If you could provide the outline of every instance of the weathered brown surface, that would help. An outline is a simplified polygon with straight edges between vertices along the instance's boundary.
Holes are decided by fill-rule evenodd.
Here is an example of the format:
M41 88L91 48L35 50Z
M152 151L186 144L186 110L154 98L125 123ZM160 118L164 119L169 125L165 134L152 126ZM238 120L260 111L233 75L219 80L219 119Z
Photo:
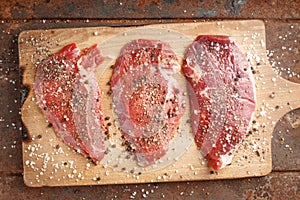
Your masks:
M16 173L22 172L22 157L20 154L22 140L19 128L20 128L20 121L19 110L20 102L19 93L20 87L18 71L20 71L16 67L17 64L0 64L0 128L0 171Z
M2 0L0 4L0 132L0 199L106 199L128 199L132 198L139 199L146 197L156 199L161 198L172 199L299 199L299 173L300 169L299 156L299 147L300 129L297 121L300 116L299 110L292 115L286 115L281 122L277 124L273 137L272 145L273 151L273 172L266 177L234 180L189 182L133 185L121 185L82 187L34 188L27 188L23 182L22 172L20 118L18 114L20 105L19 88L17 37L21 30L69 27L80 27L106 25L111 26L131 25L174 22L187 22L220 19L265 19L267 42L266 40L267 50L274 52L270 59L274 66L282 71L295 71L289 79L299 82L299 40L299 1L294 0L276 1L248 1L239 1L247 3L241 6L240 13L232 14L225 8L226 1L188 1L151 1L118 1L114 2L108 1L66 1L30 1L6 1ZM77 6L82 7L79 11L73 11ZM107 7L101 6L101 2L106 3ZM287 77L285 73L281 75ZM17 103L13 102L17 98Z
M273 135L272 141L273 159L273 170L284 171L299 171L300 165L300 135L300 108L285 115L280 121L277 125Z
M268 55L270 63L276 72L280 74L283 77L291 81L295 82L300 83L300 43L299 39L300 35L299 30L300 32L300 20L293 21L288 23L281 23L277 21L267 20L266 23L266 29L267 43Z
M151 199L188 199L186 200L203 199L261 199L292 200L300 198L300 193L299 189L300 185L300 172L289 173L291 172L281 173L275 172L266 177L246 179L234 180L204 181L200 182L162 183L158 184L120 185L100 186L70 187L38 188L29 188L24 185L21 175L8 175L4 174L0 175L1 199L87 199L142 199L146 198Z
M167 0L157 0L149 1L145 0L127 1L111 1L107 0L87 1L76 0L68 1L59 0L57 1L52 0L36 1L24 1L20 0L6 1L2 0L0 7L0 17L6 19L14 19L25 18L29 19L64 18L96 18L115 19L126 18L130 19L161 18L256 18L299 19L300 15L299 1L284 0L280 1L272 0L268 1L260 0L230 0L210 1L206 0L202 1L196 0L185 1Z

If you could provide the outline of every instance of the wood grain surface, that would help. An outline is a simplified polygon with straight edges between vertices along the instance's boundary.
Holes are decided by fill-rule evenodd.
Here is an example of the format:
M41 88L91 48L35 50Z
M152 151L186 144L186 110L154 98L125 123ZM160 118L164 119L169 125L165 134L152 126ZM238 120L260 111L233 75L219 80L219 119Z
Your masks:
M48 186L109 184L177 181L235 178L267 175L271 170L271 134L279 118L289 111L300 106L300 86L282 79L274 73L267 61L265 42L265 30L263 22L254 20L234 21L164 24L139 27L104 27L61 29L23 31L19 37L19 46L20 66L23 70L23 84L30 88L29 94L22 108L22 119L32 140L22 143L23 153L24 179L26 185L34 187ZM138 168L135 163L131 163L128 169L110 167L109 157L102 165L94 166L89 160L78 154L61 142L52 129L48 127L48 123L35 102L32 89L35 73L35 65L50 54L56 52L68 43L76 42L81 49L97 43L107 59L99 68L97 73L99 84L104 96L104 113L113 119L113 114L110 103L112 98L107 93L110 87L106 84L110 77L112 72L110 68L123 45L133 39L143 38L150 39L159 39L170 43L177 55L181 59L185 48L199 34L216 35L227 35L233 38L249 59L254 71L257 99L257 105L254 118L255 122L250 129L251 131L237 150L231 165L221 170L217 173L213 173L208 167L193 143L190 131L184 129L178 136L186 139L186 146L174 144L177 149L183 148L182 154L176 155L170 162L147 169ZM120 134L114 125L111 129L117 135L111 140L116 143ZM182 120L184 128L186 127L185 120Z

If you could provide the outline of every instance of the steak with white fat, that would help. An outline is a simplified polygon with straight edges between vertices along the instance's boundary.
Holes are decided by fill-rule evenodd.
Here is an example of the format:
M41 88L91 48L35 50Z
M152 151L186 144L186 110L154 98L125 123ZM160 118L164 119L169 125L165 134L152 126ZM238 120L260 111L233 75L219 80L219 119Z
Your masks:
M139 39L131 42L124 46L114 66L114 71L111 80L111 85L113 97L113 104L120 123L120 127L124 137L130 148L136 155L139 165L145 167L155 163L159 159L165 155L168 149L169 142L173 139L177 131L178 126L184 110L183 105L183 95L175 80L172 76L180 70L180 66L176 57L169 44L155 40L147 40Z
M33 88L38 105L42 110L48 121L53 127L57 135L67 144L83 155L91 157L93 161L97 163L103 158L105 150L104 141L104 136L103 115L101 109L101 92L96 80L94 73L97 67L104 59L96 45L81 51L75 43L66 46L56 53L43 60L37 67Z
M250 124L253 113L255 109L255 89L254 80L251 68L244 55L235 44L233 40L226 36L198 36L192 44L188 48L185 54L182 70L188 81L188 86L191 108L191 121L192 129L195 135L195 142L202 154L207 160L209 165L215 170L222 168L231 162L233 155L233 151L242 140Z

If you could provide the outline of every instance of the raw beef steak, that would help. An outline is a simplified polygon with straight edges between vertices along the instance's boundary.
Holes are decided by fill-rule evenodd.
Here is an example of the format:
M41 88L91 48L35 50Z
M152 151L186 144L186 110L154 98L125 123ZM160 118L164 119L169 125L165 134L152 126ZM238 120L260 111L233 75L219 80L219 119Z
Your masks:
M255 109L255 92L254 79L248 62L243 54L231 39L226 36L198 36L192 44L188 48L185 55L182 70L189 83L188 88L191 107L191 117L192 129L195 134L195 141L202 154L207 160L209 165L215 170L222 168L231 162L233 156L232 152L241 141L243 137L246 133L251 121L252 116Z
M41 108L47 119L52 125L58 136L67 144L82 154L91 157L94 162L98 162L103 158L105 150L104 141L104 136L103 117L101 109L101 94L94 73L97 67L103 60L99 50L96 45L81 52L75 43L66 46L57 53L50 56L44 60L37 66L35 80L33 87L38 106Z
M170 141L176 133L181 118L183 114L183 98L182 91L178 88L175 80L172 76L180 70L180 66L176 57L169 44L154 40L135 40L127 44L122 50L120 55L115 63L114 70L111 80L111 84L115 111L119 119L120 127L126 142L130 144L130 147L137 157L139 165L144 167L152 164L161 157L165 155Z

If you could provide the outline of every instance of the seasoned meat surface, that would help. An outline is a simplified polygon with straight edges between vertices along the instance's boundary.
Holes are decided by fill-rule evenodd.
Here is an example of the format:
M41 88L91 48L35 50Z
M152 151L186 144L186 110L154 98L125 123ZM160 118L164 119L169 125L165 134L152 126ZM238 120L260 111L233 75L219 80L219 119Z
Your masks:
M236 145L240 143L248 128L255 108L255 91L254 80L251 68L244 55L230 38L226 36L198 36L192 44L190 45L185 54L182 70L189 83L188 87L191 109L191 118L192 128L195 135L195 141L203 156L207 159L208 163L213 169L218 170L231 162L232 156L232 151L235 149Z
M94 73L97 67L103 60L99 50L96 45L82 51L73 43L66 46L56 53L43 60L37 67L33 88L38 105L41 109L50 124L52 124L57 135L67 144L83 155L90 156L94 162L98 162L103 158L105 149L103 140L104 138L103 115L101 109L101 92L98 86Z
M149 166L167 153L169 143L175 135L184 110L182 92L178 87L176 82L172 75L176 73L180 70L180 66L176 57L169 44L159 41L138 39L128 43L122 50L114 66L114 71L111 79L111 83L113 98L113 104L120 123L120 127L127 144L137 157L139 166Z

